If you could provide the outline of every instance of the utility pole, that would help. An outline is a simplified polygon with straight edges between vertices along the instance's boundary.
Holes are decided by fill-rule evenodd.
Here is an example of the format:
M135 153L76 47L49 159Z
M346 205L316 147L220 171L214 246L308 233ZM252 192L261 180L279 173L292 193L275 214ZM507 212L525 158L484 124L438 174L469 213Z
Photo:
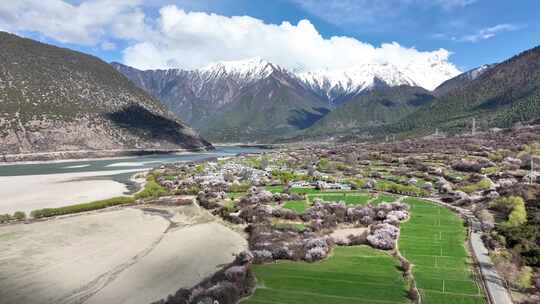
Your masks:
M530 180L530 184L534 184L536 181L536 177L534 173L534 153L531 157L531 165Z
M436 129L435 136L438 137L439 133L439 131L437 127Z
M474 136L476 132L476 120L477 119L473 118L472 127L472 135Z

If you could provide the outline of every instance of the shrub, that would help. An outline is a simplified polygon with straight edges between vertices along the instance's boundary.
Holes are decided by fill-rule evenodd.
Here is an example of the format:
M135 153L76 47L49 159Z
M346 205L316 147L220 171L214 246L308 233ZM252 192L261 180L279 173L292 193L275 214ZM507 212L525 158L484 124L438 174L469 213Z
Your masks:
M481 171L482 174L488 174L488 175L497 173L499 170L499 168L494 166L492 167L490 167L482 168Z
M229 213L234 212L235 208L235 203L232 201L227 201L229 202L225 202L223 205L224 210L228 212Z
M237 193L242 192L247 192L251 186L249 183L240 183L242 184L236 183L232 183L229 188L229 192L233 192Z
M22 221L26 219L26 213L21 211L17 211L13 214L13 218L18 221Z
M493 182L489 179L485 178L481 180L478 183L465 186L460 188L460 190L464 192L469 194L473 192L484 190L486 190L492 187L493 186Z
M517 227L527 222L527 213L524 200L518 196L511 196L507 197L502 197L496 200L490 207L508 214L508 219L505 223L506 228L510 228Z
M168 192L167 190L157 183L156 178L153 174L149 174L146 179L146 183L143 190L135 194L134 197L136 199L152 198L156 198L167 194Z
M366 186L367 182L365 179L354 179L350 181L349 182L353 188L358 189L364 188Z
M517 286L522 289L527 289L531 287L532 285L533 269L528 266L524 266L520 271L517 278L516 283Z
M205 167L205 165L203 164L199 164L195 167L195 171L198 173L202 173L204 171Z
M135 202L135 198L122 196L109 199L96 201L89 203L80 204L67 206L56 208L47 208L34 210L29 214L34 218L42 218L55 216L76 213L94 210L101 209L117 205L126 204L130 204Z
M292 172L275 170L275 171L272 172L272 175L280 180L281 184L285 185L287 184L291 181L297 178L297 176Z
M429 192L413 185L404 185L388 181L384 181L386 182L377 183L376 188L376 190L381 191L407 195L414 196L425 196L429 195Z
M329 160L325 158L321 158L318 164L318 170L322 171L326 171L330 169L330 164Z
M0 223L4 223L8 222L12 219L11 215L7 214L0 214Z
M506 223L509 227L516 227L521 225L527 222L527 214L524 201L520 198L517 198L516 202L510 214Z

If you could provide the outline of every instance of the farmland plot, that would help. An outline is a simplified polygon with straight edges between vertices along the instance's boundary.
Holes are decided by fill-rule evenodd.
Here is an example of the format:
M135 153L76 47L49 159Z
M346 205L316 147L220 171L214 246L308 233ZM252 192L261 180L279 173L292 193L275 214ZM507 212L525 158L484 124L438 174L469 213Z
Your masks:
M254 269L257 279L257 288L253 296L242 302L248 304L270 303L289 304L317 303L336 304L409 303L405 281L398 269L398 262L386 252L376 250L366 246L357 246L353 247L339 247L335 248L331 257L323 261L316 263L281 261L275 264L255 265Z
M478 287L471 270L470 259L465 247L466 231L462 220L448 209L419 199L409 198L404 201L411 206L411 219L401 225L401 231L399 246L401 254L414 265L413 272L418 287L422 295L423 303L432 304L446 303L459 304L470 304L485 303L484 298Z

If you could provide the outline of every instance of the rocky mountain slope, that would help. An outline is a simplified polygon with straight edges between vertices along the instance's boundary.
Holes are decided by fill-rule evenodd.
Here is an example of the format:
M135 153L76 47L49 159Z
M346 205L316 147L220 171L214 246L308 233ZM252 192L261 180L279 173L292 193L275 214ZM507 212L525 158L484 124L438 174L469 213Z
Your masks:
M77 150L132 149L189 149L210 147L210 145L188 126L177 119L156 100L134 85L125 77L109 65L96 57L18 37L4 32L0 33L0 153L23 153Z
M418 86L432 89L441 82L455 75L457 71L447 65L433 62L434 69L429 71L414 71L408 68L399 68L390 64L366 64L339 71L293 72L259 58L240 61L218 62L196 70L154 70L142 71L117 63L111 63L114 67L125 75L138 86L153 95L181 118L194 126L207 138L220 141L237 141L270 138L305 129L317 121L333 108L372 91L401 86Z
M478 78L484 73L488 71L496 65L494 64L487 65L487 64L474 69L470 70L459 75L444 82L432 91L435 96L443 96L449 93L454 90L462 88L472 81Z
M181 70L160 70L142 71L116 63L111 64L138 86L161 100L164 104L181 118L187 121L200 131L205 137L215 141L252 141L263 137L268 138L307 127L328 112L329 105L325 100L305 87L293 74L282 68L259 58L244 61L215 63L201 69L189 71Z

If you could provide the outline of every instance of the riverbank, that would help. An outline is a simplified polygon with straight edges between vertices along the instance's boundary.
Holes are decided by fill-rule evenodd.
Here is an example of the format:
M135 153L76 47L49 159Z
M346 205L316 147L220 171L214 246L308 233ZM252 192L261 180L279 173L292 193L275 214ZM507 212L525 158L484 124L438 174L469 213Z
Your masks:
M41 163L58 162L63 161L67 162L72 161L95 160L130 158L149 155L172 154L183 153L210 152L215 149L211 149L202 148L200 149L147 149L141 150L137 149L129 150L82 150L34 153L8 154L0 154L0 165Z

